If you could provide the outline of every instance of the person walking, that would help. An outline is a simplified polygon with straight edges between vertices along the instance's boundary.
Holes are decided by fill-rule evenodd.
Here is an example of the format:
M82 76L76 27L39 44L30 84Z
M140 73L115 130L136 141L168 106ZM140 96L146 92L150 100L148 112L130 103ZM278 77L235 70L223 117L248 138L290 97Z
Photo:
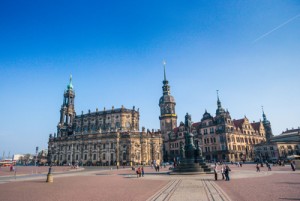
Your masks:
M257 162L256 168L256 172L260 172L260 168L258 163Z
M215 164L214 171L215 180L218 180L218 174L217 176L218 170L217 166L218 168L217 164Z
M294 161L291 161L291 165L292 171L295 171L295 166Z
M142 177L144 177L144 168L142 167L141 169Z
M225 166L223 164L221 168L222 180L226 179L225 178Z
M138 179L140 177L140 173L141 171L139 166L136 171L137 177Z
M229 181L230 179L229 175L229 171L231 171L231 170L227 164L225 167L225 175L226 179L224 180Z

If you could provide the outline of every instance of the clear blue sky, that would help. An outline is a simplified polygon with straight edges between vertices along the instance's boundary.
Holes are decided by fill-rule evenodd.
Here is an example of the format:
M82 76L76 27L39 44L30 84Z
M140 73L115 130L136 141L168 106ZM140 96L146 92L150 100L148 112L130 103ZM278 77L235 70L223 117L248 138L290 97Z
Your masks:
M63 92L68 83L69 75L73 74L73 84L76 92L75 107L78 114L90 110L124 106L130 108L134 105L140 109L140 127L159 129L159 112L158 101L162 93L162 84L163 74L162 59L167 60L167 77L171 86L171 92L177 102L176 109L178 116L178 123L183 120L186 112L190 113L194 122L199 121L206 108L211 114L215 114L216 106L216 89L220 90L220 96L223 107L229 110L233 119L243 118L245 114L251 121L259 121L261 117L261 105L263 105L267 116L271 122L274 134L278 134L287 128L300 126L299 88L300 62L300 4L299 0L267 1L155 1L102 1L2 1L0 8L0 128L0 153L35 153L35 147L46 148L49 134L55 132L59 117L59 112L63 99Z

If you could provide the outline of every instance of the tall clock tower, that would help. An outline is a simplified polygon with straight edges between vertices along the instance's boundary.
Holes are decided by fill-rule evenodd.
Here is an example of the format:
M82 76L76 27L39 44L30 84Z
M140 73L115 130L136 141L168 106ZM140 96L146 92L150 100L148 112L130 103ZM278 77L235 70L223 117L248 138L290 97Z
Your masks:
M166 74L165 67L166 63L164 62L163 61L164 67L164 77L162 89L163 91L163 96L160 98L159 102L160 112L159 120L160 118L160 127L162 135L164 140L168 140L168 133L174 129L177 125L177 116L175 112L175 107L176 103L174 98L170 93L170 88L168 80L166 78Z

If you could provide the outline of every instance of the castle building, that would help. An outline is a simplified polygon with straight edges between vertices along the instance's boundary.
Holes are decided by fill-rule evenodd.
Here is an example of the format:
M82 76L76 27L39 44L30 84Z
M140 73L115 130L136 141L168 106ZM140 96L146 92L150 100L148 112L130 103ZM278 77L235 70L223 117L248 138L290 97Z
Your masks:
M98 111L92 112L89 110L87 114L76 115L74 102L75 98L75 92L72 83L72 77L70 77L70 81L64 93L63 103L60 110L60 119L57 128L57 133L49 134L48 151L48 158L49 162L61 165L66 164L104 165L124 165L149 164L154 161L158 163L162 160L162 147L163 147L161 134L159 131L149 130L146 131L144 127L139 132L139 109L136 110L134 105L132 109L127 109L122 106L121 108L115 108L113 107L109 110Z
M217 161L230 161L253 160L254 156L253 145L263 142L273 136L270 122L268 121L264 112L263 113L263 121L255 122L250 122L248 118L246 117L236 120L231 118L230 113L226 110L224 110L218 95L217 98L217 106L215 117L206 111L200 121L192 124L192 132L194 135L194 140L196 145L200 146L203 156L206 160ZM170 95L170 87L166 78L166 74L164 70L163 91L163 96L159 99L160 115L160 126L164 141L163 145L164 161L169 161L180 160L180 144L184 144L185 141L184 136L184 124L182 121L177 127L177 116L175 112L175 107L176 103L174 97Z

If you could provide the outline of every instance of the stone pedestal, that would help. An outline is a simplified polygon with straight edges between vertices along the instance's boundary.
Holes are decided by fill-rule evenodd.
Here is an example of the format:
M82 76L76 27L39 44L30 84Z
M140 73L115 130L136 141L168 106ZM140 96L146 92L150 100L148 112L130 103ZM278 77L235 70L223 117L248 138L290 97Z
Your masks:
M213 173L210 168L206 165L202 159L199 159L196 163L194 159L184 159L180 161L180 163L172 170L174 171L169 174L211 174Z
M49 183L53 183L53 175L51 174L47 174L47 178L46 182Z

